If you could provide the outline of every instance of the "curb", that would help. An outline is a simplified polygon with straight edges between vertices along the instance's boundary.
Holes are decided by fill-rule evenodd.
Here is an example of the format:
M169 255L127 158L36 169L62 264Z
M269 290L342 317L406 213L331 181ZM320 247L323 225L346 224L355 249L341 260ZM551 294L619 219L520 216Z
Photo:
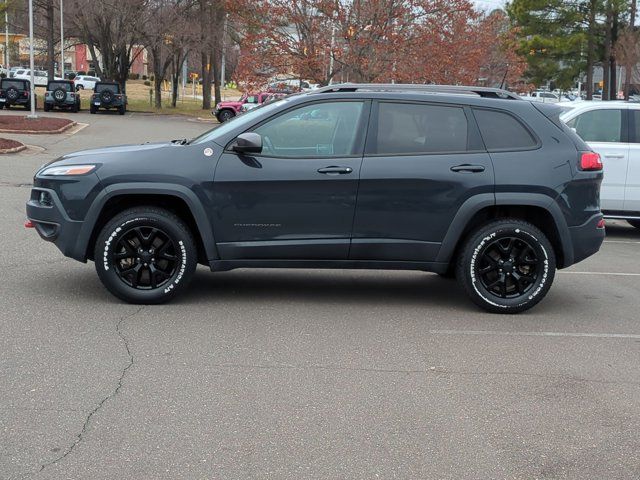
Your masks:
M62 133L67 130L77 125L77 122L74 121L66 125L55 130L48 130L44 131L38 130L20 130L0 129L0 133L21 134L57 134Z
M0 149L0 154L5 154L16 153L24 150L28 147L22 143L21 145L16 147L5 149Z

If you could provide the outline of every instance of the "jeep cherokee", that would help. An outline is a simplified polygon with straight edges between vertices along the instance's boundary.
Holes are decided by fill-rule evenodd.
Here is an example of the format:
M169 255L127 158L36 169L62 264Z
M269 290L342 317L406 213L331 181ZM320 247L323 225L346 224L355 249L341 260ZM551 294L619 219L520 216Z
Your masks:
M81 261L93 260L100 280L112 294L128 302L151 304L166 301L185 289L199 262L216 272L241 267L416 269L455 277L474 302L490 312L519 313L542 300L551 285L557 268L565 268L599 251L605 234L598 193L603 176L601 159L569 128L559 120L560 109L552 105L531 103L503 90L474 87L343 84L291 96L254 109L194 139L89 150L64 156L38 170L27 206L27 226L34 226L43 239L54 242L65 255Z

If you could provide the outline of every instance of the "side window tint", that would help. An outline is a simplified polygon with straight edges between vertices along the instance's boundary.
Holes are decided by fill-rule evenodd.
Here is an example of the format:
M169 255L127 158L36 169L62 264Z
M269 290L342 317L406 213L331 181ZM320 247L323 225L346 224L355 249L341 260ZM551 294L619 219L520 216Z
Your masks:
M633 115L633 119L635 127L634 129L632 142L635 143L640 143L640 110L629 110L632 115Z
M602 109L600 110L594 110L585 112L567 122L568 126L575 129L576 133L585 141L598 142L622 142L622 110L618 109Z
M405 155L428 153L459 152L467 150L467 142L468 128L466 116L462 108L455 107L421 104L410 104L383 102L379 104L376 153L392 155L396 154Z
M352 102L339 102L317 103L292 110L277 117L258 127L254 131L262 136L263 142L263 154L271 156L286 157L325 157L351 155L355 151L360 116L363 109L363 102L356 101Z
M513 116L509 114L495 110L473 109L474 113L476 119L487 150L516 150L536 147L537 143L535 139L529 131Z

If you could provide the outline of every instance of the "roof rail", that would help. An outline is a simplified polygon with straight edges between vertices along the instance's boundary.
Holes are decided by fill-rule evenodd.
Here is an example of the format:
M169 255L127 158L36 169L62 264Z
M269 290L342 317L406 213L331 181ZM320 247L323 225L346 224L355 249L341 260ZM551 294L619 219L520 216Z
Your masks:
M475 95L486 98L510 99L519 100L519 96L509 91L497 88L469 86L451 85L410 84L387 84L365 83L343 83L330 85L314 90L311 93L347 92L366 91L411 91L416 92L439 93L460 94Z

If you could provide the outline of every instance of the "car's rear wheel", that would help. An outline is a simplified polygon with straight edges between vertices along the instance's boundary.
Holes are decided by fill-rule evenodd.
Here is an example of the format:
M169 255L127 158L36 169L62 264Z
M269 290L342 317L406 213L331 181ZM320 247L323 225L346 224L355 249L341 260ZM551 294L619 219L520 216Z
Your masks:
M627 220L629 224L638 229L640 229L640 220Z
M95 106L91 105L90 108L90 114L95 114L97 112L97 108Z
M146 304L156 304L168 301L186 287L194 273L197 263L197 252L193 237L189 229L179 217L166 210L153 207L136 207L122 212L114 217L102 230L98 236L95 246L94 254L96 269L100 280L113 295L129 303Z
M120 106L118 109L120 115L124 115L126 111L125 106Z
M467 237L457 261L456 276L459 282L473 301L485 310L495 313L519 313L536 305L547 293L553 281L556 268L555 253L551 244L543 232L530 223L516 219L505 219L492 222L474 231Z
M43 109L44 107L44 111L47 112L51 110L51 106L49 104L45 103Z

